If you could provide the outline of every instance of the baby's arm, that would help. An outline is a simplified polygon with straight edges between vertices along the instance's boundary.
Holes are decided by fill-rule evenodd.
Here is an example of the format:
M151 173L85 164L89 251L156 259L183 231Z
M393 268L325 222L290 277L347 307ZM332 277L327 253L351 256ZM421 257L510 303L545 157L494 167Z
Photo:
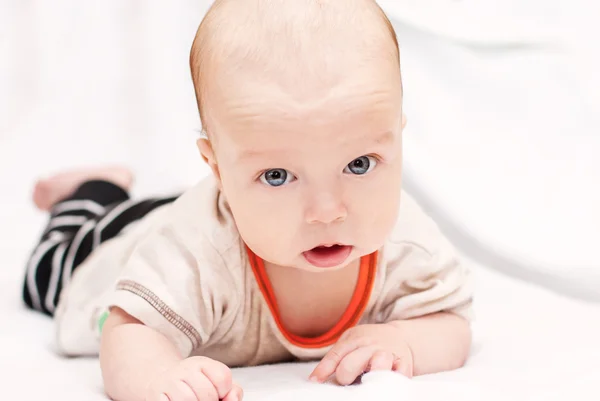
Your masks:
M461 368L465 363L469 354L471 345L471 331L469 321L455 314L444 312L407 320L399 320L388 323L399 329L398 341L405 341L411 350L413 362L413 373L416 376Z
M231 370L222 363L197 354L210 342L217 344L224 338L223 327L236 316L238 309L236 279L223 259L213 240L205 235L217 233L224 243L229 244L227 237L235 238L229 227L223 229L214 213L214 201L210 200L210 207L198 207L199 201L207 202L206 195L200 192L203 188L199 187L179 197L171 209L165 209L165 215L158 215L149 230L144 226L128 254L124 255L124 265L112 291L101 302L112 310L102 326L100 359L105 391L115 401L180 401L184 400L217 401L235 401L241 399L241 389L232 383Z
M114 308L104 325L100 353L100 361L106 393L112 400L145 401L148 387L162 372L175 365L183 359L174 345L162 334L146 326L120 309Z
M185 400L212 401L239 401L242 397L242 389L232 382L231 372L228 367L217 361L202 357L183 358L178 350L165 336L140 322L119 308L114 308L104 326L100 354L100 360L106 394L115 401L181 401Z
M462 367L468 356L471 339L469 324L466 319L454 314L441 312L407 320L397 320L385 323L359 325L347 330L339 340L315 368L311 375L311 380L322 382L334 374L338 382L343 385L350 384L365 371L384 370L394 370L408 377L456 369Z

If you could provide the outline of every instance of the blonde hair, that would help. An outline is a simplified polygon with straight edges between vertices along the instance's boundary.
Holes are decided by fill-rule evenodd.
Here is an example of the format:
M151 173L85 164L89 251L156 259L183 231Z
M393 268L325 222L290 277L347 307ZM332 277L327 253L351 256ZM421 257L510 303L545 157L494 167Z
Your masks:
M323 74L325 61L333 49L339 47L340 42L353 41L353 45L368 59L390 59L398 63L399 74L399 47L395 30L384 12L374 0L215 0L199 26L190 53L190 68L202 127L206 131L207 117L206 89L212 68L226 67L233 71L243 62L252 63L268 74L270 70L285 70L300 66L305 69L301 74Z

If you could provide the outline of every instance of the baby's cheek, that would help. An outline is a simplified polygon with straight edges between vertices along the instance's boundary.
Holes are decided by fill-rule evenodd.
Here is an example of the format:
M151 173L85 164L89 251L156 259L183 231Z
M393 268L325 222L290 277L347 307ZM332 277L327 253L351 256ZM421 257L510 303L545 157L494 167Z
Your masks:
M288 249L291 240L291 234L296 231L287 222L283 213L279 210L269 209L266 204L265 207L252 208L248 207L241 213L235 216L238 229L242 238L246 243L256 254L262 258L272 262L276 262L284 256L280 254Z
M399 211L400 206L399 201L399 195L390 191L376 200L371 206L372 213L370 222L371 226L370 232L373 240L382 244L395 226Z
M231 181L224 181L224 192L234 218L237 229L243 241L260 257L268 260L273 249L277 249L282 236L285 232L282 225L277 225L277 222L281 220L281 214L285 213L285 207L271 197L265 196L264 191L259 191L252 188L249 189L230 180Z

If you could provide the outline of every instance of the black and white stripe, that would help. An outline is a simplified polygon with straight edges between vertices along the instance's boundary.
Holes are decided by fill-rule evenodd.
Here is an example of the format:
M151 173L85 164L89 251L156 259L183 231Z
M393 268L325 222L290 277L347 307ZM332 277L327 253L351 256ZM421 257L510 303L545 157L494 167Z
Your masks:
M157 198L133 201L124 190L111 183L100 181L91 181L83 184L70 198L55 204L50 213L50 218L39 243L33 251L27 266L23 291L23 299L30 308L53 316L62 290L69 282L74 271L93 251L104 242L118 235L130 224L140 219L158 207L174 201L177 197Z

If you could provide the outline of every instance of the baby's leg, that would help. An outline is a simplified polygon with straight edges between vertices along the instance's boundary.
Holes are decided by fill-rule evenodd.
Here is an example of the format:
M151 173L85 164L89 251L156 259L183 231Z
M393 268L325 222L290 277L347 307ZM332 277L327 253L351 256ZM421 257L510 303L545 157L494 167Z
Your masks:
M118 235L126 227L160 206L173 201L176 198L149 199L135 202L130 200L126 189L117 184L118 180L108 176L104 179L95 179L99 176L95 173L92 180L81 180L81 176L72 176L75 187L71 190L66 190L70 185L63 175L60 184L61 190L69 193L68 197L51 206L49 222L39 243L34 250L28 263L23 290L23 299L30 308L52 316L56 309L62 289L68 284L76 268L102 243Z
M33 197L33 202L40 210L49 211L58 202L71 196L80 185L87 181L96 180L108 181L128 191L133 180L133 174L128 168L116 166L70 170L45 179L38 180L34 188Z

